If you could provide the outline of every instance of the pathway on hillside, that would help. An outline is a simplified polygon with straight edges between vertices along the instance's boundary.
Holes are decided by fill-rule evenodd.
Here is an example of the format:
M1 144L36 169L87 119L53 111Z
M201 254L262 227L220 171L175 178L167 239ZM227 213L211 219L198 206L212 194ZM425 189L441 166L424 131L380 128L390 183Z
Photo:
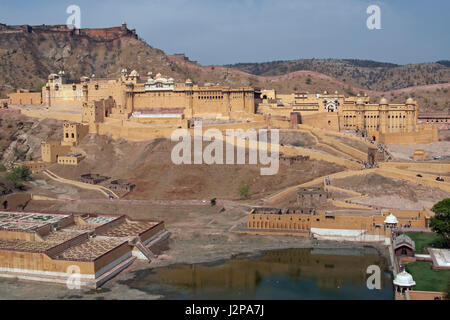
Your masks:
M343 171L314 179L308 182L295 186L289 187L261 200L267 203L272 203L281 199L295 192L299 188L304 187L308 187L323 183L324 179L328 177L331 181L334 179L340 179L360 175L366 175L372 173L381 175L385 177L406 180L415 183L443 190L443 191L450 192L450 183L446 182L436 181L434 176L429 174L423 174L421 178L417 176L415 172L397 169L379 168L373 169Z
M98 191L105 195L108 199L119 199L119 196L116 194L111 190L103 186L87 184L79 181L71 180L60 177L47 169L41 171L47 176L53 180L57 181L61 183L68 184L84 189L93 190Z

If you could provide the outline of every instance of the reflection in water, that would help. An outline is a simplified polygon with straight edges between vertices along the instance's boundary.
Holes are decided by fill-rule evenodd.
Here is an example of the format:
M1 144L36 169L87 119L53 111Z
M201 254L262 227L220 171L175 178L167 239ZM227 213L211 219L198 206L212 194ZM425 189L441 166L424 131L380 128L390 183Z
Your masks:
M237 257L222 263L213 265L209 264L178 265L162 268L143 270L137 272L136 277L125 282L130 287L153 293L161 293L169 298L178 299L393 299L392 280L385 259L378 254L376 250L369 248L363 249L332 249L328 250L320 249L294 249L271 251L267 252L256 258ZM369 265L378 265L382 271L381 278L382 290L369 290L366 285L366 281L369 276L366 272Z

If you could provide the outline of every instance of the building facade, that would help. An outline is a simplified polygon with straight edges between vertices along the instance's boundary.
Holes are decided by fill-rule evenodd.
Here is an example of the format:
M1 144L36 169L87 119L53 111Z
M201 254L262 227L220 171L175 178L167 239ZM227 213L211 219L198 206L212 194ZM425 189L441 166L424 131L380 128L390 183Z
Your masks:
M155 76L149 72L147 80L142 81L138 72L134 70L130 73L124 68L119 79L102 79L82 77L79 83L67 83L64 72L50 75L47 84L43 88L42 95L44 103L50 107L80 107L84 104L91 104L95 101L114 99L114 105L106 116L114 118L127 119L148 114L182 114L188 119L195 117L227 118L244 114L255 114L255 89L249 87L235 88L224 86L198 86L188 79L183 83L177 83L171 78L164 78L160 73Z

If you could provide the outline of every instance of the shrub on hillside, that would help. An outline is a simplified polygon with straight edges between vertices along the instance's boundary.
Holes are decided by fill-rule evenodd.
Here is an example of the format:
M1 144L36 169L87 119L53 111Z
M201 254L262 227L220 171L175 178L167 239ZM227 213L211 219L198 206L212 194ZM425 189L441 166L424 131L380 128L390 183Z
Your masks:
M13 169L5 176L5 180L15 182L20 182L27 181L30 177L30 172L28 168L26 167L18 167Z

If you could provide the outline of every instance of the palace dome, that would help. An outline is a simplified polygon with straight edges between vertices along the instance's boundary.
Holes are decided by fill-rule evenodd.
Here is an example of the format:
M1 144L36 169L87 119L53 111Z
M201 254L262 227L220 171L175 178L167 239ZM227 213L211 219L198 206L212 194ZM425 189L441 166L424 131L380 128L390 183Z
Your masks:
M356 102L357 105L363 105L364 103L364 101L360 98L358 98Z
M395 285L403 287L410 287L416 285L416 284L411 274L410 274L404 270L402 272L397 274L393 282L394 284Z
M380 104L388 104L388 103L387 99L383 97L380 101Z
M134 77L139 77L139 73L135 70L133 70L129 75L129 76Z
M397 218L391 213L390 215L385 218L384 223L387 224L397 224L398 222Z
M415 102L411 97L406 100L406 104L414 104Z

